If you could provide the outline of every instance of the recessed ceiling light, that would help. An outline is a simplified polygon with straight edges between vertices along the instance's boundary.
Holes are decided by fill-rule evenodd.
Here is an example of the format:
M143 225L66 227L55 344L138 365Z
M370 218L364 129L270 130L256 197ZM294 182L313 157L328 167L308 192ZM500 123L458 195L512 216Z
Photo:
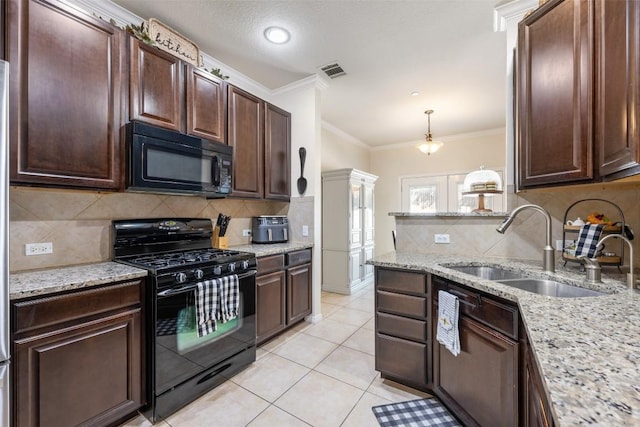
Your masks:
M415 91L413 92L412 92L409 94L413 97L418 96L419 94L419 92Z
M286 29L279 27L274 26L268 28L264 31L264 35L267 40L273 43L278 44L282 44L287 43L290 39L290 33Z

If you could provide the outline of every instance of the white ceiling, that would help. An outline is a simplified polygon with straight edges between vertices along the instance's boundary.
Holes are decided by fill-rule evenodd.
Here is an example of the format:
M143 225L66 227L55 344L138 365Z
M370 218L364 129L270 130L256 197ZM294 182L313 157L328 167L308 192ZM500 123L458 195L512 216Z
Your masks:
M433 109L431 128L434 138L505 127L506 61L506 34L493 31L493 13L496 0L154 0L113 0L144 19L157 18L196 43L202 51L270 89L275 89L317 73L322 66L337 61L348 74L332 80L322 96L322 119L370 146L377 146L423 140L427 125L425 109ZM272 45L263 38L263 29L273 25L285 26L293 36L287 45ZM410 97L412 91L420 92L418 96Z

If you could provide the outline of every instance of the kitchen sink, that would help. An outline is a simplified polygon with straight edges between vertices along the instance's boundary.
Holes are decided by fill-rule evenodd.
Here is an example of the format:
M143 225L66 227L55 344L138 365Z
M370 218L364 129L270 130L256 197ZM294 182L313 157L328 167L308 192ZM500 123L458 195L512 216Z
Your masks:
M542 295L566 298L568 298L602 296L607 294L596 291L557 282L552 280L529 278L518 278L520 279L498 280L496 281L502 284Z
M448 266L447 268L463 273L475 276L483 279L495 281L502 284L541 295L565 298L588 297L607 295L607 294L592 290L545 279L529 278L522 273L493 266L462 265L458 266Z
M499 267L489 266L461 265L463 266L448 266L447 268L463 273L475 276L483 279L496 281L510 279L518 279L523 277L523 274L509 270L506 270Z

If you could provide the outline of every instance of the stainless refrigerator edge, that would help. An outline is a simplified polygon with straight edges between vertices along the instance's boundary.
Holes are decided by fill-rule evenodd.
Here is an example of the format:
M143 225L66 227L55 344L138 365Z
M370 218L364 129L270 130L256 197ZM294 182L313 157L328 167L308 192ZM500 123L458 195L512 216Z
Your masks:
M0 60L0 276L0 388L0 426L9 426L10 406L9 368L10 352L9 311L9 252L8 245L9 219L9 177L8 173L9 165L8 142L8 107L9 63Z

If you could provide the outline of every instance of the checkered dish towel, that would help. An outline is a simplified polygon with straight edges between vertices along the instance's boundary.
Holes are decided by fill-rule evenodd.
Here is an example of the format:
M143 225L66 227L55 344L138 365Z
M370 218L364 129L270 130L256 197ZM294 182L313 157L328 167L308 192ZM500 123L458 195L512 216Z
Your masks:
M237 274L216 279L209 280L197 283L196 292L196 311L197 331L198 337L203 337L217 330L216 321L224 323L237 317L239 302L239 280Z
M586 224L580 229L578 242L576 248L576 257L581 256L585 256L592 259L595 255L597 250L597 243L605 224Z
M440 290L438 294L439 301L438 306L437 341L442 344L456 357L460 352L460 345L458 325L459 313L459 302L457 297L445 291Z

